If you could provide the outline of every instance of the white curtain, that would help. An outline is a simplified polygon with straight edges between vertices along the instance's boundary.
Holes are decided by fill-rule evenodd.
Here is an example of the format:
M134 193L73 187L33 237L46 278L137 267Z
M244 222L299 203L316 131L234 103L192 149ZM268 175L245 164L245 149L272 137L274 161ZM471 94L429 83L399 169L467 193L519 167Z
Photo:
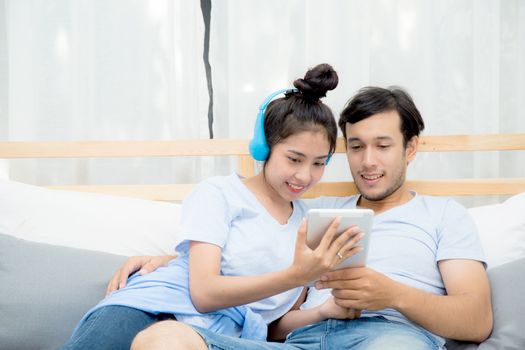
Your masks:
M427 135L445 134L525 132L525 0L445 0L441 1L397 0L265 0L211 0L209 53L212 73L214 134L217 138L246 138L250 136L258 105L270 92L288 86L309 67L322 62L331 63L340 75L340 86L325 99L337 115L351 95L365 85L401 85L412 94L425 120ZM14 140L149 139L208 138L208 91L203 59L204 23L199 1L139 0L102 0L80 1L54 0L3 0L0 31L0 138ZM151 183L202 177L231 171L233 163L210 162L195 171L189 169L202 163L111 159L102 161L70 161L10 162L8 172L12 179L45 184L64 181ZM469 154L420 154L409 170L409 178L525 176L524 156L511 151L499 155L491 153ZM344 157L335 157L325 179L350 179ZM59 165L66 163L66 171L58 171Z
M400 85L411 93L426 122L425 135L447 134L498 133L525 132L525 1L501 0L390 1L304 0L283 1L275 0L258 1L231 0L213 2L212 17L212 56L214 80L225 84L216 93L215 109L219 135L241 137L251 129L257 105L271 91L288 86L309 67L322 62L331 63L340 75L340 86L328 95L326 101L337 114L350 96L363 86L372 85L384 86ZM419 178L525 176L525 156L510 151L500 155L488 152L475 154L441 154L421 153L409 169L409 178ZM324 179L351 179L343 156L334 159ZM501 198L459 199L467 205L501 200Z
M1 19L5 33L3 45L6 55L2 68L7 71L7 79L2 81L2 126L7 129L2 136L10 140L155 140L208 137L207 113L208 109L208 94L204 67L202 63L204 26L199 1L88 0L84 1L56 0L5 0ZM121 159L85 160L10 161L9 174L11 178L32 183L47 184L75 182L94 183L117 183L122 181L132 183L180 180L199 173L192 160L172 162L161 159Z

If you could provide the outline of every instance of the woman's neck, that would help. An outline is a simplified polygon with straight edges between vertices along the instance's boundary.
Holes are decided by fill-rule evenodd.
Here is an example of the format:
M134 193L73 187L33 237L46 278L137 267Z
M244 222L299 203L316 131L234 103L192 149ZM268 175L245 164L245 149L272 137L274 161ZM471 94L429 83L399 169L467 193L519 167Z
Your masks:
M257 175L243 180L243 182L248 189L253 193L256 198L272 217L281 224L286 224L293 211L293 206L291 202L281 197L265 179L263 172L262 172Z

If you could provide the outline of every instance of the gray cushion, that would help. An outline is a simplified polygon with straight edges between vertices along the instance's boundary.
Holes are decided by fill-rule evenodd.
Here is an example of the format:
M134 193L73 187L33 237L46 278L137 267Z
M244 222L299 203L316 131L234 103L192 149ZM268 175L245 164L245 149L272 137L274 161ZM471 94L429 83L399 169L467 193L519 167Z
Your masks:
M104 297L106 286L111 276L127 257L124 256L26 241L0 233L0 349L56 349L63 345L84 313Z
M488 270L492 291L492 302L494 314L494 325L493 332L487 340L478 346L477 345L451 341L447 343L447 349L452 350L465 350L476 349L481 350L504 349L517 349L521 350L525 349L525 299L523 295L525 291L525 257L493 268Z
M127 257L124 256L26 241L6 235L0 234L0 349L57 349L68 339L77 322L87 310L103 298L108 280ZM492 300L494 312L494 328L490 338L480 345L450 341L446 343L449 350L468 349L488 350L493 349L525 349L525 333L522 329L525 324L525 299L521 296L525 290L525 258L487 270L492 288Z

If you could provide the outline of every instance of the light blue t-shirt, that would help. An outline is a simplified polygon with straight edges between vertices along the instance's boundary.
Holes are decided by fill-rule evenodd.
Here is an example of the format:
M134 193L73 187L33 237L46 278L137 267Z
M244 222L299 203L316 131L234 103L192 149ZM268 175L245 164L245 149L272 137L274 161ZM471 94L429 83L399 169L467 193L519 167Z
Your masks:
M294 201L292 214L286 224L279 224L266 210L242 182L236 173L229 176L214 177L200 183L183 203L180 235L183 240L177 247L180 257L172 260L168 265L143 276L136 274L129 278L126 287L113 293L88 312L80 322L78 328L92 312L103 306L118 305L131 307L155 314L164 313L173 314L180 321L206 328L221 334L253 339L266 339L267 324L285 314L299 298L302 288L296 288L268 298L242 306L228 308L205 314L199 313L192 303L189 292L188 249L190 240L211 243L221 247L221 274L234 276L257 275L283 269L289 266L293 261L297 231L305 214L306 207L302 201Z
M227 276L254 276L285 269L292 264L294 255L297 232L307 209L306 205L300 200L293 201L293 212L286 224L281 224L275 220L241 181L238 175L234 174L227 177L215 177L201 183L198 187L186 200L182 212L182 223L179 235L183 241L176 249L183 256L188 253L189 241L199 241L211 243L221 247L221 274ZM283 315L291 308L301 293L302 288L297 288L246 305L254 312L261 315L265 322L269 323Z
M446 291L437 263L446 259L469 259L484 262L484 255L475 224L465 208L451 198L424 196L413 193L414 197L406 203L381 213L375 216L370 238L367 262L367 266L399 282L433 294L444 295ZM350 197L323 197L307 202L310 208L355 208L359 195ZM300 308L307 309L323 303L330 295L330 290L318 290L310 288L306 302ZM390 319L415 325L395 309L386 309L377 311L363 311L361 316L383 316ZM444 339L429 332L443 344Z

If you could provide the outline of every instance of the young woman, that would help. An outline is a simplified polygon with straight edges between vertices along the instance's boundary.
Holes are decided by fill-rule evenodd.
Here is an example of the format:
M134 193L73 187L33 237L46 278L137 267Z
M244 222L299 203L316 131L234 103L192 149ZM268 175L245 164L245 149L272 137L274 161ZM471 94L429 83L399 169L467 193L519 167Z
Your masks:
M264 136L269 152L262 171L256 176L244 179L235 174L211 178L199 184L183 203L181 235L184 241L176 247L180 257L149 274L132 276L125 287L111 294L83 317L64 349L128 349L134 336L147 326L165 319L175 319L188 325L206 328L218 333L253 339L266 339L268 324L284 315L296 302L303 292L303 286L336 266L341 259L354 254L359 250L354 245L360 238L357 227L349 229L336 238L337 219L328 229L320 245L313 251L306 244L305 206L298 198L321 178L327 160L335 149L337 129L332 112L319 99L338 84L337 74L330 65L322 64L308 71L304 78L293 82L296 89L288 91L285 97L274 100L264 109ZM328 317L325 310L339 310L327 301L322 317Z

